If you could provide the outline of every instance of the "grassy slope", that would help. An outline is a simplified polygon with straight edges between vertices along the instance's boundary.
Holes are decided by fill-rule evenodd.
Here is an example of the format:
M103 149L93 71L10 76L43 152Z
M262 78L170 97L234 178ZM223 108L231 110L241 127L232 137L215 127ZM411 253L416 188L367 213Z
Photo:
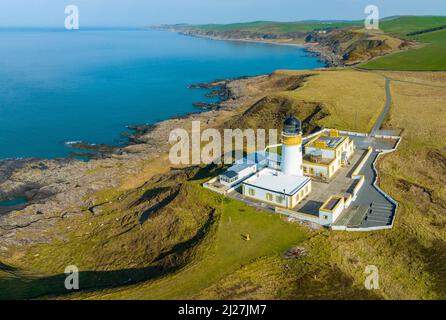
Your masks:
M284 78L288 79L304 77L304 80L298 80L298 88L291 86L292 88L280 87L268 94L247 111L227 125L237 128L281 128L283 120L289 113L293 113L303 120L303 127L306 132L313 131L319 127L335 127L341 129L348 129L363 132L369 132L372 128L374 123L383 109L385 102L385 82L382 76L374 74L349 70L332 70L305 71L280 70L275 73L272 79Z
M426 44L424 47L403 52L388 55L369 62L362 66L363 68L370 69L393 70L446 70L446 61L445 57L446 47L446 30L440 30L412 37L411 38Z
M381 22L380 27L384 32L394 34L401 36L405 36L410 33L416 32L432 28L444 26L446 25L446 16L404 16L393 19L385 20Z
M295 101L311 101L320 102L328 114L323 118L317 121L318 126L354 130L361 132L370 132L374 123L383 109L385 102L385 83L382 77L374 74L361 73L354 71L338 71L321 71L316 75L308 79L302 88L298 90L281 93L281 95ZM294 71L284 71L284 74L292 74L297 73Z
M446 30L435 31L412 36L408 36L408 34L427 30L438 27L446 26L446 17L442 16L429 16L421 17L409 16L407 17L401 17L381 22L380 28L385 32L396 35L411 40L415 40L425 44L422 48L414 49L407 51L388 55L369 62L360 67L368 69L391 70L446 70L446 59L443 57L446 50Z
M163 279L139 285L115 292L104 292L80 297L99 299L184 299L190 297L218 281L223 277L260 258L267 256L278 256L287 249L304 241L306 237L306 232L298 226L284 222L279 217L257 211L237 201L226 199L221 204L221 212L216 233L211 241L207 242L200 250L205 251L203 259L198 259L193 263L176 273ZM249 242L243 238L248 234L252 237ZM199 193L205 194L210 191L203 190Z

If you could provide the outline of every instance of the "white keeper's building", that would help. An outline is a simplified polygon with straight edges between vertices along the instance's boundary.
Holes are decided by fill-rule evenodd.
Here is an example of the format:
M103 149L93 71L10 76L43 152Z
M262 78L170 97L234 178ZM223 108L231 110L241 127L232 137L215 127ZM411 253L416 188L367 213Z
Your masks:
M258 200L281 207L292 209L311 192L311 179L303 176L302 133L300 120L291 116L285 121L282 136L283 143L282 148L282 156L280 162L280 169L276 169L268 167L264 168L251 177L245 180L242 185L242 192L244 196Z

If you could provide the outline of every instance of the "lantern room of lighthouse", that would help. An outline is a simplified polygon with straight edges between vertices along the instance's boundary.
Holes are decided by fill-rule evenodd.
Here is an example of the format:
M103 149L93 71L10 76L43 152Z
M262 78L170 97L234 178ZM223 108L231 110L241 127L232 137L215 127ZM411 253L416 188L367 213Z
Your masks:
M284 128L282 132L282 162L281 169L282 173L286 175L303 176L302 131L301 125L301 121L295 117L291 116L286 119L284 123Z

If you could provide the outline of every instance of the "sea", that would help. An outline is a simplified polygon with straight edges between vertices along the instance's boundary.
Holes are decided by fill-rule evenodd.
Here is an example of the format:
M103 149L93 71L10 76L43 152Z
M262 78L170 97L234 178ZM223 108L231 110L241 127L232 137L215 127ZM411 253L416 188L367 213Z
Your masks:
M189 85L220 79L266 74L278 69L311 69L325 66L317 58L309 55L303 47L234 41L221 41L185 36L169 32L140 29L84 29L73 31L54 29L0 29L0 159L66 157L70 155L70 142L82 141L94 144L124 145L126 140L123 136L128 130L127 125L152 124L166 119L200 111L193 106L193 102L215 102L215 98L206 98L206 90L188 89Z

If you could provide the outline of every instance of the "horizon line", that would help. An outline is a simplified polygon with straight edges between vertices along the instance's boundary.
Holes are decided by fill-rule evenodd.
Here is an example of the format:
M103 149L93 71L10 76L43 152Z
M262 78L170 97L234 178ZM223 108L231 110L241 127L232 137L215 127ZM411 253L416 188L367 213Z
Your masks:
M256 23L260 22L271 23L294 23L317 22L358 22L365 19L319 19L315 18L313 19L307 19L290 21L272 20L252 20L238 21L223 23L214 22L202 23L184 22L166 23L150 24L129 26L121 25L110 26L98 25L88 25L81 28L82 29L132 29L145 28L153 26L172 25L192 25L196 26L205 25L220 25L243 24ZM45 25L39 26L35 25L25 26L12 26L0 25L0 29L65 29L63 24L57 26L53 25L43 26ZM393 15L384 17L379 19L380 20L394 19L404 17L446 17L446 14L434 15L431 14L427 15L418 15L414 14L412 15Z

